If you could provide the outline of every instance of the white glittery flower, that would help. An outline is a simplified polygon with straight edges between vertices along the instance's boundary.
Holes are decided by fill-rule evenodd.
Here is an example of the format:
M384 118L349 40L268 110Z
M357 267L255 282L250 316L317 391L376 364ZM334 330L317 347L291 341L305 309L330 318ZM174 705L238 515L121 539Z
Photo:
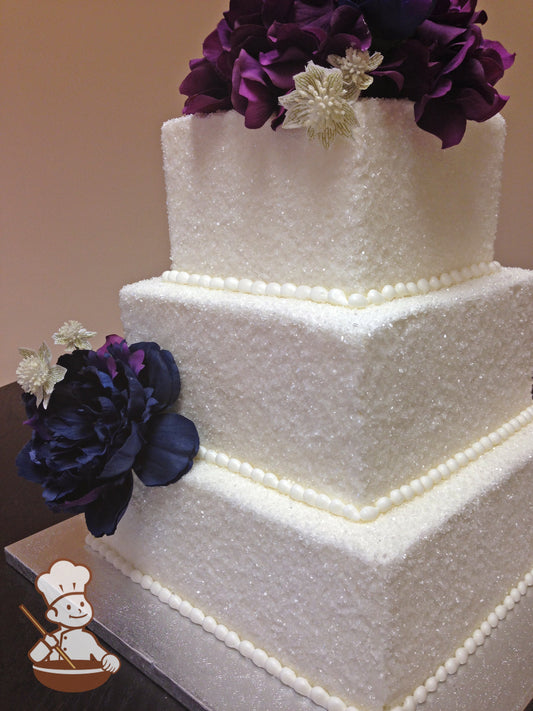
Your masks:
M67 369L59 365L51 365L51 353L44 341L38 351L22 348L18 348L22 358L16 371L17 381L24 391L36 396L37 406L42 402L44 408L46 408L51 394L56 383L60 382L65 376Z
M351 47L347 49L345 57L337 55L328 55L328 61L332 66L341 70L346 94L348 99L355 100L359 97L360 92L368 88L373 83L373 78L367 73L374 70L380 65L383 60L383 54L376 52L370 55L368 51L361 51Z
M64 345L67 352L71 352L76 349L85 349L89 350L91 346L89 339L95 336L97 332L89 331L83 327L81 323L75 320L71 320L64 323L53 336L54 344Z
M295 90L279 98L279 103L288 110L282 126L287 129L304 127L311 139L318 138L327 149L338 134L351 138L353 128L359 124L353 108L346 99L346 91L343 85L343 79L342 72L336 68L327 68L315 65L311 60L307 65L305 71L295 75Z

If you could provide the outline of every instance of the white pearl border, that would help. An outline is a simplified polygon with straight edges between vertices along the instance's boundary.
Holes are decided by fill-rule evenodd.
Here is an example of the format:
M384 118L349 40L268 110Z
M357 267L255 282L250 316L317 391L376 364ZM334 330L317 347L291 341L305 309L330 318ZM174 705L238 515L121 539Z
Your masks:
M127 577L155 596L162 602L214 636L228 647L234 649L299 694L310 699L319 706L329 711L361 711L354 706L349 706L339 697L330 695L322 686L312 686L305 677L299 676L289 667L285 666L276 658L247 640L242 640L238 634L217 621L211 616L205 615L203 611L167 588L149 575L144 574L123 558L102 540L87 534L85 541L88 546L103 557ZM391 711L413 711L427 700L428 694L436 692L441 684L457 672L486 640L533 585L533 568L511 590L464 643L425 682L414 690L412 695L406 697L402 705L394 707Z
M310 506L351 521L364 523L374 521L380 516L393 508L424 494L459 470L501 444L514 434L533 421L533 404L493 432L481 438L470 446L412 481L393 490L370 505L359 508L353 504L347 504L339 499L331 497L312 488L306 488L290 479L283 478L223 453L200 446L197 458L228 470L245 478L249 479L289 497L294 500L303 502Z
M453 656L449 657L444 663L436 669L435 673L413 691L413 694L408 696L400 706L395 707L390 711L413 711L427 700L429 694L437 691L439 686L458 671L459 667L466 664L470 658L500 624L527 593L528 589L533 587L533 569L531 569L505 597L476 629L455 652Z
M365 294L356 292L349 294L338 288L329 289L319 286L297 285L290 283L267 282L259 280L231 277L223 278L169 269L162 274L161 279L166 282L190 286L198 286L210 289L301 300L340 306L356 309L363 309L373 305L378 305L404 297L426 294L435 291L498 271L502 267L497 261L488 263L484 262L436 276L432 276L428 279L423 278L415 282L400 282L395 285L387 284L380 289L372 288Z

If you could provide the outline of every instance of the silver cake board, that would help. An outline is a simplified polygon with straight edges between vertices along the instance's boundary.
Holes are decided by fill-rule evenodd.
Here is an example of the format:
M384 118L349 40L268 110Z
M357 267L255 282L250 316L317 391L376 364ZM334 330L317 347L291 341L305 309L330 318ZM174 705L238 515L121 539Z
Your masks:
M312 701L297 694L261 669L192 623L125 576L85 544L86 530L84 519L81 514L9 546L5 549L7 562L31 581L54 561L63 558L89 567L92 575L86 595L95 610L90 627L103 641L191 711L320 711ZM533 595L530 591L465 665L419 707L425 711L463 711L467 708L488 711L523 711L533 695Z
M298 695L234 650L230 650L213 636L205 632L125 576L84 543L87 532L84 518L81 514L6 547L5 552L7 562L32 582L57 559L65 559L88 566L92 574L86 595L94 610L94 617L89 626L103 641L191 711L318 711L318 707L308 699Z

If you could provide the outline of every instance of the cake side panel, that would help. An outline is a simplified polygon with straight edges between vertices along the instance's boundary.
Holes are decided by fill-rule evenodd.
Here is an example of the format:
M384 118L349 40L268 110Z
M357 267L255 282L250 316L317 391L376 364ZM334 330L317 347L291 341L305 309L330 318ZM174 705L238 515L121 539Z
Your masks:
M216 468L202 463L195 467L195 473L167 492L137 488L129 508L109 544L127 560L236 633L309 680L313 684L325 685L320 658L336 646L344 659L337 662L328 654L325 664L331 668L327 676L340 680L328 689L329 693L342 693L362 699L366 684L379 688L384 678L379 666L387 615L376 592L381 585L370 585L371 576L382 577L364 560L350 559L332 544L340 535L338 531L326 531L325 540L320 541L322 531L313 533L314 515L306 522L306 512L282 500L278 517L265 516L259 498L274 506L280 505L278 494L272 502L272 492L254 491L254 485L230 476L221 480ZM338 670L339 664L361 672L351 680ZM373 646L367 644L373 630L375 634ZM357 619L357 634L354 634L353 619ZM290 525L291 517L299 522L298 526Z
M397 689L398 697L388 699L392 707L414 691L408 679L424 669L423 678L429 677L470 638L475 637L479 641L479 629L498 606L498 620L512 613L513 604L520 604L515 587L531 569L533 551L531 499L533 495L533 448L531 444L533 429L531 425L504 445L472 464L469 468L436 489L426 501L428 520L445 497L449 501L444 505L455 509L455 513L430 531L420 530L405 558L405 566L393 567L388 581L389 589L403 591L401 595L391 595L389 613L396 622L395 634L388 639L387 664L393 675L402 668L405 673ZM414 626L417 634L417 652L420 656L406 654L399 641L412 633ZM485 693L497 693L499 682L497 677L487 679ZM447 656L443 654L443 643L447 648ZM484 491L475 491L478 483ZM493 618L491 628L498 621Z
M500 274L482 278L449 290L358 312L338 307L220 292L151 281L128 287L122 291L122 313L128 341L154 339L173 352L181 369L183 386L178 409L197 423L202 445L349 503L365 505L420 476L504 424L530 404L530 345L533 340L533 275L519 270L503 270Z
M340 140L328 150L306 139L304 131L264 128L244 132L241 115L231 112L200 117L183 117L165 123L162 134L173 268L216 277L235 277L362 291L402 281L413 281L492 259L497 218L505 126L500 115L481 125L470 125L462 144L444 152L436 139L415 126L412 104L406 101L365 99L358 102L359 127L352 142Z
M533 516L528 500L532 492L532 425L529 429L471 466L462 479L459 474L428 494L369 524L354 524L310 508L203 462L169 491L137 487L132 503L109 544L134 565L203 611L308 679L348 702L373 711L400 703L442 665L474 632L531 567L533 548L530 533Z

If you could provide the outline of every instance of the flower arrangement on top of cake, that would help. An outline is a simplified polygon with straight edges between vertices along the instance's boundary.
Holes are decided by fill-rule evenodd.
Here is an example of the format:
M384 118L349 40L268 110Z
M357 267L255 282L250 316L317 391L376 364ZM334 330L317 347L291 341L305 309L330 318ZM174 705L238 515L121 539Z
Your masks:
M89 339L97 334L86 330L78 321L68 321L54 335L54 343L63 345L66 351L53 366L50 351L44 342L38 350L20 349L22 359L17 369L17 382L22 386L28 424L33 429L32 438L19 453L16 461L20 476L43 485L43 497L49 507L56 512L84 513L88 528L94 536L112 535L128 504L132 493L133 473L147 486L164 486L175 482L190 469L199 446L198 434L194 423L181 415L167 410L180 394L180 375L172 354L152 342L140 342L130 346L118 335L108 336L103 346L96 351L90 349Z
M408 99L414 102L414 118L419 127L437 136L445 148L460 143L468 120L485 121L500 111L508 99L497 92L495 85L515 59L499 42L484 39L480 26L488 20L485 12L476 10L477 0L232 0L216 29L204 41L202 58L190 61L190 72L179 89L187 97L183 112L187 114L234 110L243 115L246 128L259 128L271 119L272 129L305 127L310 138L318 138L327 148L338 134L350 137L357 122L355 103L359 96Z

